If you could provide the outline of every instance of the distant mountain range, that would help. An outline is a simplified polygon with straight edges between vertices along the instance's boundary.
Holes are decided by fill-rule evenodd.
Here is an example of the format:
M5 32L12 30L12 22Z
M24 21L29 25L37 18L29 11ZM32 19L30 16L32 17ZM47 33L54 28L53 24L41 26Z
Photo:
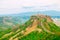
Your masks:
M30 16L38 14L43 14L51 16L53 18L60 18L60 12L58 11L54 11L50 10L52 11L44 11L32 12L26 12L14 14L9 14L11 15L7 14L0 15L0 27L1 25L4 26L8 26L5 24L8 23L9 24L15 24L13 25L25 23L29 18L30 20ZM4 19L6 23L5 23L3 23L3 21ZM12 25L10 25L10 26L11 26Z
M0 15L1 16L15 16L13 17L19 16L23 18L29 18L31 15L42 14L48 15L54 18L60 18L60 11L48 10L50 11L40 11L30 12L26 12L14 14L6 14Z
M36 14L43 14L51 16L60 16L60 11L48 10L50 11L40 11L30 12L26 12L14 14L6 14L0 15L1 16L30 16Z

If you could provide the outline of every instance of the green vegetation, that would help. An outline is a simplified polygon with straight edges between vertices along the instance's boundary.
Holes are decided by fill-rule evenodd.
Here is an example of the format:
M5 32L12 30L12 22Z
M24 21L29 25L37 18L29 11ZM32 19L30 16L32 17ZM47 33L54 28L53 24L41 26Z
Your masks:
M17 38L17 40L60 40L60 27L58 27L56 24L53 23L53 21L51 21L51 19L49 19L50 18L43 15L43 16L32 16L31 19L30 19L26 22L25 23L19 26L19 28L16 29L14 29L13 28L11 29L11 28L7 28L7 29L0 28L0 40L14 40L15 38ZM35 30L32 29L33 28L35 27L35 25L38 25L36 27ZM33 30L32 32L29 33L29 31ZM27 29L29 29L29 31L27 32ZM49 20L52 22L49 22ZM11 30L13 29L14 31ZM26 33L28 33L27 35ZM30 29L31 28L31 30ZM42 29L40 30L40 29ZM44 16L44 17L43 17ZM48 19L47 18L48 18ZM49 19L49 20L48 19ZM34 25L33 24L34 24ZM33 26L32 25L33 25Z

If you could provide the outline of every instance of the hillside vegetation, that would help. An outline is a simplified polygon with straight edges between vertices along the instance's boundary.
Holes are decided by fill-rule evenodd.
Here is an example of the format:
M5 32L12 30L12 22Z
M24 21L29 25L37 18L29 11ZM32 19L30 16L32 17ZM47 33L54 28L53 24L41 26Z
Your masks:
M11 29L7 29L6 31L1 31L0 36L0 40L60 40L60 29L53 21L50 16L44 15L35 15L31 16L31 17L27 22L22 25L18 26L20 27L12 30Z

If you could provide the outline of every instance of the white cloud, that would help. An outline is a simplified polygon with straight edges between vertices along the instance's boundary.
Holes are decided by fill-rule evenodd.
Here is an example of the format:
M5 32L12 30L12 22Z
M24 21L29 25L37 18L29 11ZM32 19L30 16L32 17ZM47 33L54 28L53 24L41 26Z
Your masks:
M5 14L3 13L7 14L6 13L8 14L13 13L17 13L29 11L35 11L40 10L38 11L43 10L56 10L60 11L60 0L0 0L0 14Z

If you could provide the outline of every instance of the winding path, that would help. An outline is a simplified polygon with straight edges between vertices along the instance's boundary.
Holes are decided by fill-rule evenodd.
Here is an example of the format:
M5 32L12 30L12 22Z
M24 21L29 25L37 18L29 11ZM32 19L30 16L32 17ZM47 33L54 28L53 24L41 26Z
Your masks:
M41 25L44 30L45 31L52 34L56 34L55 33L50 31L46 29L42 22L41 21Z

